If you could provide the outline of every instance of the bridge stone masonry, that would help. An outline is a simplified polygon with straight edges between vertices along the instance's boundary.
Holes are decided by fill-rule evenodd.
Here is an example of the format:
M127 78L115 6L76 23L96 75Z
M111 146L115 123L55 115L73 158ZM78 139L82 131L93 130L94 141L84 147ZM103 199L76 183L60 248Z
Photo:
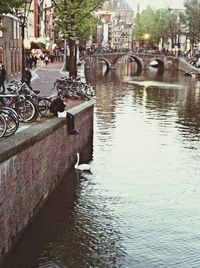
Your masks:
M148 70L150 66L150 65L153 61L157 61L159 69L174 70L186 72L193 72L198 74L200 73L200 69L197 68L189 64L186 60L172 56L161 54L138 53L129 52L118 52L114 53L109 53L99 54L85 55L84 57L86 64L87 68L89 68L88 66L93 63L100 62L98 61L103 62L106 64L108 70L115 70L120 61L127 60L135 62L137 66L137 71L139 72L143 70Z

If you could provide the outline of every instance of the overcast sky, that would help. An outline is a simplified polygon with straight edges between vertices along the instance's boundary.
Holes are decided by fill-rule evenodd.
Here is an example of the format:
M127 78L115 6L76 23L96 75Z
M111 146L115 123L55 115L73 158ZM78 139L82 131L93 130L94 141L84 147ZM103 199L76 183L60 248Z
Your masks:
M183 8L183 4L184 0L156 0L158 1L152 0L142 0L138 1L132 0L126 0L130 7L135 11L137 11L137 5L139 4L140 11L141 11L147 7L148 5L152 7L153 8L157 8L155 9L168 7L173 8Z

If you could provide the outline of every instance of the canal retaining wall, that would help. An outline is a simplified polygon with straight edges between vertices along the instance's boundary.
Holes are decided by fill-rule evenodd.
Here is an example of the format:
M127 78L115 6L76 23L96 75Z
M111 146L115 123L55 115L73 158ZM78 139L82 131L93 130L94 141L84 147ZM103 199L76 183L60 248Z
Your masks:
M78 134L72 135L69 134L69 122L64 118L60 118L54 117L36 125L30 127L16 134L12 137L0 141L0 264L7 254L12 248L20 236L45 202L49 195L55 188L69 168L74 164L76 157L76 153L81 151L91 138L93 131L93 113L94 101L87 101L69 110L72 120L74 119L75 127Z

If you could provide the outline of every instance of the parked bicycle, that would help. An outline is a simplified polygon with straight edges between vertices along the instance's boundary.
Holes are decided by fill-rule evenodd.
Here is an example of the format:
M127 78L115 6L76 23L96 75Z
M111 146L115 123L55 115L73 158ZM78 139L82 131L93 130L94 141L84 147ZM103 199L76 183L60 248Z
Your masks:
M48 102L50 102L49 98L39 96L40 91L39 90L35 90L31 88L24 82L19 82L14 80L12 81L11 81L9 85L8 90L13 92L17 92L22 95L27 99L34 103L36 107L36 113L35 118L39 117L37 116L43 117L47 114L50 103Z
M15 110L9 107L1 107L0 109L0 113L4 118L6 122L6 129L4 133L3 134L1 130L4 128L1 128L0 133L0 137L8 137L12 135L18 130L19 124L19 119L17 114Z
M34 104L34 103L27 99L22 95L16 92L17 93L0 94L0 107L10 107L14 109L16 111L20 121L26 122L30 122L34 117L36 112L36 107Z
M7 126L5 117L4 116L1 112L0 110L0 137L1 139L4 135L6 131Z
M56 94L61 95L65 94L65 96L67 96L72 99L76 99L89 100L93 97L94 93L92 86L87 84L88 83L81 82L81 78L80 77L76 77L75 79L65 76L66 77L61 77L59 80L58 78L54 84L54 90L58 93Z

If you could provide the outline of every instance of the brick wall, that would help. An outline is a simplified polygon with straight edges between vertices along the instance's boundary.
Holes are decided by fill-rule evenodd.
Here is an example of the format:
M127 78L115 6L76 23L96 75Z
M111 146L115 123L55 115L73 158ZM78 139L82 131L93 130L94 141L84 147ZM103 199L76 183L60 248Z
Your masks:
M76 159L76 152L81 151L90 139L93 132L93 102L89 101L71 109L70 113L74 115L76 130L80 133L77 135L68 135L67 128L66 119L54 118L20 132L9 138L1 142L0 147L0 239L0 262L1 262L30 222L44 203L50 192L54 190L57 184Z

